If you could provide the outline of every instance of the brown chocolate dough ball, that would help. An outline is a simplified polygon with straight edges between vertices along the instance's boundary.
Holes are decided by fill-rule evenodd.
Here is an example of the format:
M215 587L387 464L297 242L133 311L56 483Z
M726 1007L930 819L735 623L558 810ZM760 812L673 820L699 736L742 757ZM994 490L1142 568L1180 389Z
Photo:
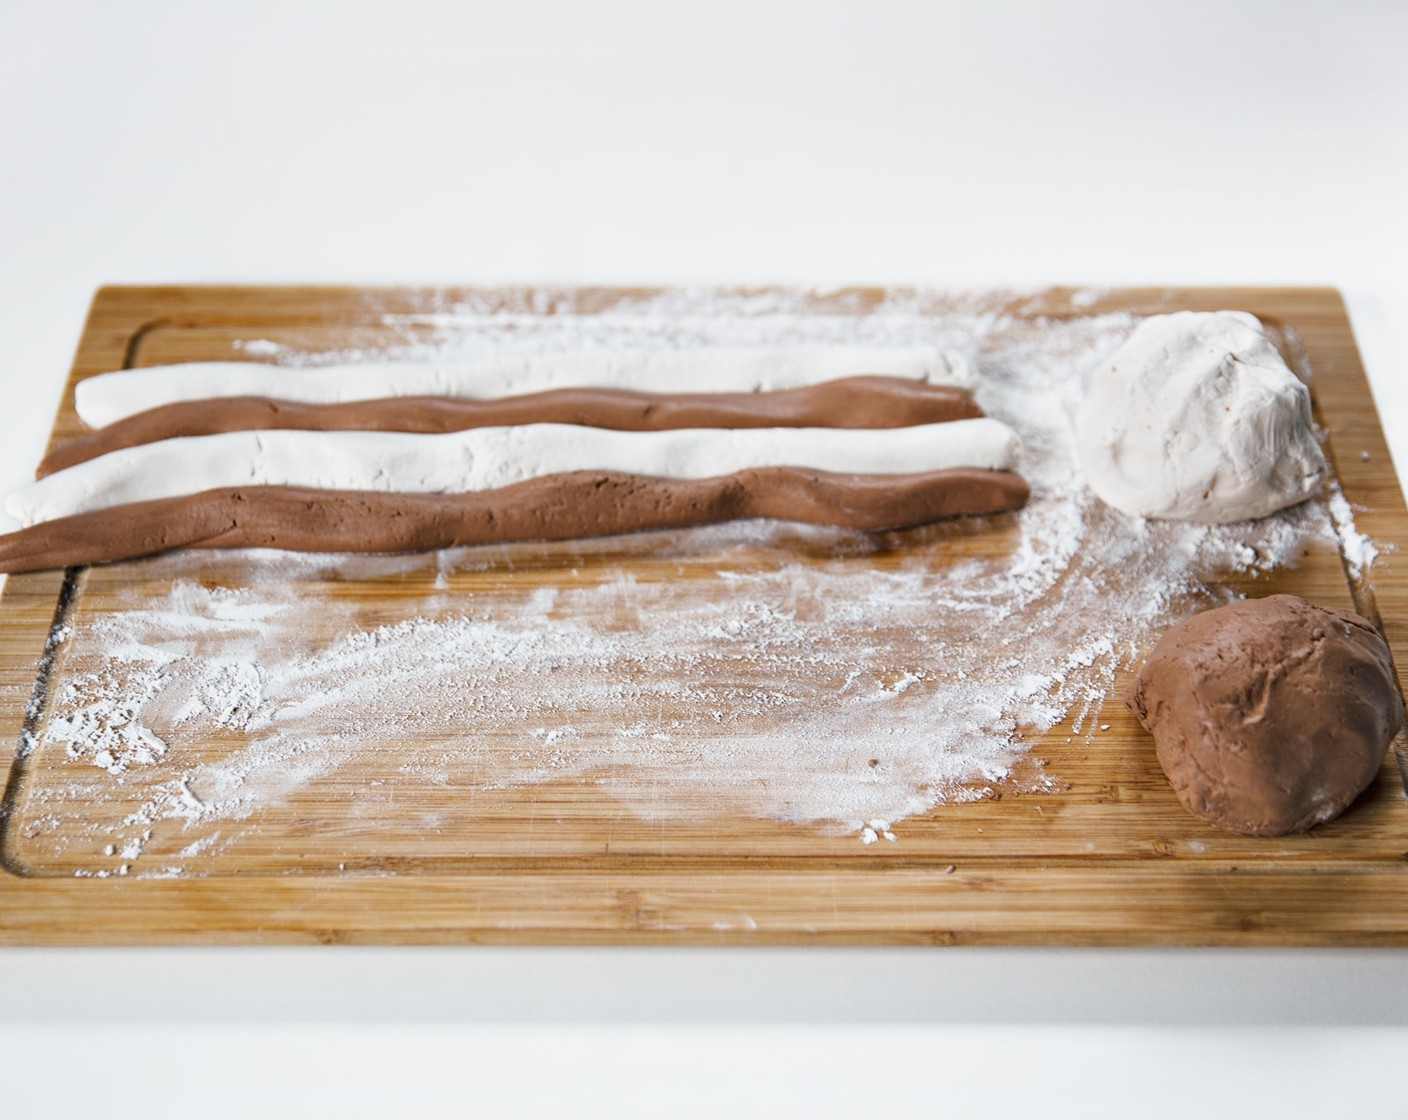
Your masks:
M1191 813L1231 832L1268 836L1303 831L1336 817L1372 782L1405 715L1386 642L1366 619L1346 610L1317 607L1295 596L1277 595L1209 610L1169 630L1155 647L1126 696L1126 703L1155 738L1158 759L1180 800Z

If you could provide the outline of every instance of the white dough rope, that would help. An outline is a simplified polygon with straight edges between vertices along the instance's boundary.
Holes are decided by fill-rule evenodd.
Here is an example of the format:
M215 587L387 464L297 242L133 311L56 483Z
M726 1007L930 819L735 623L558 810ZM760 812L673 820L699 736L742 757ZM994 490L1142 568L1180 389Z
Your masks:
M755 467L786 466L856 474L913 474L956 468L1013 469L1020 445L1015 432L998 420L979 418L891 429L774 428L756 429L688 429L634 432L549 423L483 428L433 435L358 431L245 431L171 439L115 451L56 473L11 493L6 510L25 526L120 504L189 495L229 487L279 486L406 493L455 493L488 490L564 471L599 470L670 479L712 478Z

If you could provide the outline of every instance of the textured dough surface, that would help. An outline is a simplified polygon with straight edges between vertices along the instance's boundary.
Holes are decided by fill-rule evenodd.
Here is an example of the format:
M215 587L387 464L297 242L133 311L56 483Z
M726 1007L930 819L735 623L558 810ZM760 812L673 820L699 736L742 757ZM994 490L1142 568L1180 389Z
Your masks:
M1327 475L1326 464L1312 427L1310 395L1266 337L1260 322L1246 312L1180 312L1144 319L1126 342L1094 371L1076 423L1079 463L1089 485L1104 502L1134 516L1220 523L1262 517L1312 496Z
M340 492L274 487L234 488L120 506L43 523L0 537L0 571L15 572L123 560L181 547L267 547L303 551L417 551L499 541L578 538L647 529L685 527L745 517L767 517L873 531L904 528L951 516L995 513L1020 507L1030 494L1025 480L1011 472L959 469L903 476L847 475L785 467L744 470L726 477L670 481L609 472L582 471L533 479L495 490L453 495Z
M442 396L481 399L585 386L653 392L757 392L800 387L857 375L884 375L969 389L977 387L975 372L961 355L930 346L797 346L789 347L714 347L676 350L604 349L558 352L502 353L471 361L406 363L396 362L293 368L257 363L184 363L104 373L77 383L75 400L78 416L90 426L101 427L150 408L179 401L238 396L258 396L312 403L331 403L402 396Z
M172 403L139 413L59 446L44 459L37 472L38 478L112 451L169 438L246 430L366 430L441 433L479 427L545 422L578 424L622 430L787 427L890 428L981 417L983 413L966 390L891 377L854 377L788 390L754 393L651 394L637 391L583 388L561 389L482 401L441 397L403 397L329 404L312 404L257 397L240 397Z
M1207 611L1166 632L1141 669L1125 700L1155 739L1158 758L1180 800L1191 813L1224 829L1250 835L1275 835L1303 831L1337 817L1373 780L1405 715L1387 644L1367 620L1346 610L1317 607L1295 596L1277 595Z
M172 439L116 451L29 484L8 496L7 511L25 526L117 505L237 487L268 486L402 493L458 493L497 489L538 477L587 470L678 480L717 477L769 466L787 466L851 474L917 474L963 467L1003 471L1014 467L1018 451L1017 434L996 419L982 418L885 430L842 430L822 428L684 429L655 432L624 432L558 423L484 428L436 435L377 432L246 431Z

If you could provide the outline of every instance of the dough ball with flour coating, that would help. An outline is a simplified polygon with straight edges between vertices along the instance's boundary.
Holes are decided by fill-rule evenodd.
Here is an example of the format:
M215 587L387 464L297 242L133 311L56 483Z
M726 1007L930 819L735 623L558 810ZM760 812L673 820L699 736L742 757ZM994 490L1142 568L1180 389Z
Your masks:
M1209 610L1169 630L1157 644L1129 691L1125 702L1154 736L1158 759L1182 803L1193 814L1231 832L1267 836L1303 831L1338 816L1373 780L1405 715L1387 644L1367 620L1347 610L1317 607L1295 596L1277 595Z
M1262 517L1312 496L1326 477L1326 462L1313 432L1308 388L1291 372L1255 317L1243 312L1182 312L1144 319L1126 342L1094 371L1077 419L1077 456L1087 482L1104 502L1129 514L1145 517L1219 523Z

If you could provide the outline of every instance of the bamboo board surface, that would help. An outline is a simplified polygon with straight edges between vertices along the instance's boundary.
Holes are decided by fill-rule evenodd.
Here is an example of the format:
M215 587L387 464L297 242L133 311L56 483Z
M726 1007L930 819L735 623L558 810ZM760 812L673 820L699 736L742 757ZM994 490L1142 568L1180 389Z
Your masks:
M88 875L100 839L141 803L140 783L112 797L82 798L62 749L42 742L49 701L77 670L51 635L60 627L158 597L177 575L217 587L246 576L237 557L187 553L168 560L9 577L0 600L0 736L9 777L0 828L0 942L53 944L290 941L580 943L1408 944L1408 805L1391 755L1375 784L1341 820L1302 836L1260 841L1220 834L1182 811L1157 766L1150 741L1121 704L1123 673L1093 720L1109 730L1076 736L1064 725L1041 737L1036 750L1062 791L986 798L906 820L902 843L861 845L851 836L752 816L702 802L666 815L639 812L592 781L570 779L502 789L430 782L376 794L413 744L388 740L356 765L260 809L231 849L158 825L148 851L197 848L179 877ZM1398 665L1408 660L1408 518L1339 295L1329 290L1227 289L1117 292L1075 300L1071 291L990 298L990 304L1039 331L1041 322L1118 311L1241 308L1293 329L1311 369L1318 418L1330 433L1327 449L1360 528L1384 551L1367 582L1352 583L1337 552L1321 550L1255 581L1255 595L1286 591L1380 615ZM239 341L296 335L302 346L377 346L385 314L424 308L429 294L410 290L247 288L107 288L97 294L53 432L56 442L81 433L71 392L77 380L111 368L229 358ZM451 592L501 598L588 584L608 567L642 581L706 579L723 563L736 570L771 561L757 548L687 548L687 533L499 548L495 563L451 574ZM364 627L410 619L443 572L426 563L353 563L330 590L324 572L307 594L331 596ZM998 547L1001 523L944 535L950 563ZM938 541L920 530L857 562L885 566ZM884 292L837 293L837 314L866 309ZM578 307L606 309L629 292L579 291ZM532 307L532 292L479 293L479 297ZM197 746L215 757L232 745L216 738ZM514 751L511 735L483 749Z

